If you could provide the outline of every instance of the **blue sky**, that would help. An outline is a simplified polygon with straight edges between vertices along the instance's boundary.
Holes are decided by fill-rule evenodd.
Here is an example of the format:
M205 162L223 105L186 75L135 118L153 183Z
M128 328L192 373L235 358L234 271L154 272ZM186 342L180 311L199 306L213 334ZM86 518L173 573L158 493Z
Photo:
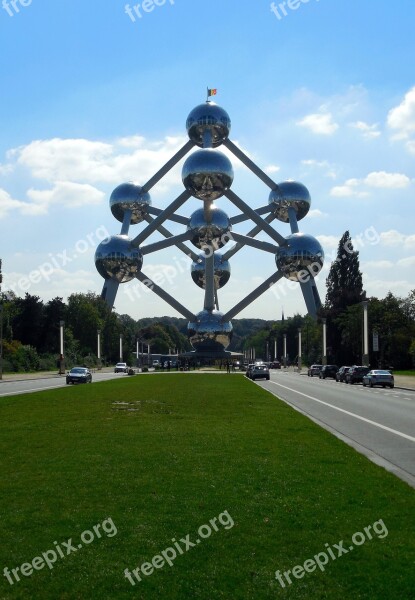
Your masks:
M21 296L27 291L47 299L77 291L101 291L103 283L93 264L95 248L104 233L119 234L119 224L109 212L108 201L112 189L125 180L145 181L186 141L185 120L192 107L205 100L206 86L219 88L216 101L228 111L232 120L231 138L277 181L297 178L309 188L313 202L310 214L300 223L300 230L318 237L326 252L326 266L317 283L323 300L327 273L341 234L348 228L355 240L368 294L382 297L390 290L401 296L414 288L415 236L413 215L415 140L415 81L413 73L415 5L412 0L400 0L394 4L381 0L292 0L273 14L269 1L169 0L133 21L125 11L126 1L33 0L26 6L8 1L6 8L0 8L0 37L2 88L0 99L0 207L1 255L5 274L4 289L13 289ZM221 309L228 309L275 270L274 257L246 249L232 259L232 280L220 293ZM202 308L202 292L191 282L187 266L176 250L146 256L143 269L146 274L165 273L165 286L194 312ZM286 316L305 311L301 293L282 282L239 316L278 318L283 304ZM133 282L121 287L115 309L135 317L174 314L171 308ZM234 161L234 190L255 208L267 203L268 189ZM164 207L181 192L180 165L152 193L153 205ZM216 205L234 215L228 201L221 198ZM188 216L199 205L194 200L181 211ZM289 235L288 225L276 225L281 234ZM139 225L130 230L133 237L141 230ZM174 232L181 232L180 226L170 226Z

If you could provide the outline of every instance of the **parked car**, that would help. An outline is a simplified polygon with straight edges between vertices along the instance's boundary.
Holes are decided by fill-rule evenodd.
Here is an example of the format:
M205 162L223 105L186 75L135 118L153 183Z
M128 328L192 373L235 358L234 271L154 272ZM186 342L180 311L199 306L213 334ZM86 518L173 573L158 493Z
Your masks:
M264 378L267 380L271 379L270 378L269 369L267 365L263 364L255 364L251 370L249 375L250 377L253 381L257 379Z
M321 379L325 379L329 377L336 379L336 375L338 370L338 366L336 365L324 365L321 370L319 374L319 378Z
M389 386L390 388L394 388L394 376L387 370L370 370L367 374L363 376L363 386L369 385L371 388L377 385L381 385L384 387Z
M88 368L80 367L74 367L67 373L66 378L66 383L67 385L71 383L73 384L78 383L92 383L92 376L91 372Z
M319 375L320 372L323 366L324 365L318 364L314 364L310 366L307 373L309 377L313 377L315 375Z
M360 366L355 365L350 368L346 375L345 379L345 383L350 384L359 383L363 383L363 377L370 371L370 367Z
M161 365L160 361L158 360L153 360L152 366L155 368L159 368Z
M269 368L276 369L281 369L281 363L279 361L275 361L270 363Z
M337 382L345 382L345 377L350 368L350 366L342 366L337 372L335 378Z
M128 372L128 368L127 363L123 362L118 362L120 363L117 363L114 369L114 373L118 373L121 372L126 373Z

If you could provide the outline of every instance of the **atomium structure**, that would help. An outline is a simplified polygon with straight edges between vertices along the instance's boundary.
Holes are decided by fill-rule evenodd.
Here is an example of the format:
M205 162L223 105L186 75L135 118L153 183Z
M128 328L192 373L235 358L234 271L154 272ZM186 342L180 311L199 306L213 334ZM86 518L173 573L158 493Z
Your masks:
M112 309L119 286L136 278L188 320L188 337L196 354L211 357L230 356L226 350L232 338L232 319L273 285L283 278L299 282L308 312L314 318L321 303L314 279L323 266L324 252L317 239L299 231L298 222L307 215L311 204L310 194L304 185L291 180L277 184L230 140L231 120L226 111L215 103L208 101L191 110L186 123L189 140L151 179L141 186L134 183L123 183L111 193L110 208L114 217L122 223L120 234L112 236L101 242L96 251L95 262L98 271L105 280L102 296ZM174 246L192 259L191 276L195 284L204 290L204 309L194 314L143 273L144 257L148 254ZM225 286L230 278L230 259L246 245L274 255L276 268L270 277L226 313L219 311L218 290ZM232 164L225 154L216 149L223 145L270 189L268 204L254 209L231 190L234 177ZM182 180L185 189L164 211L152 206L149 192L167 173L195 147L199 148L187 156L182 169ZM202 205L187 218L177 212L191 197L199 199ZM229 217L225 211L212 204L224 196L238 209L239 214ZM238 234L232 227L249 219L255 225L246 235ZM283 237L271 224L274 219L290 225L291 234ZM183 225L183 233L174 236L164 225L168 220ZM128 236L130 225L146 224L134 239ZM143 243L156 231L163 236L162 240L147 244ZM255 239L261 231L268 235L270 242ZM235 242L229 250L220 250L230 242ZM188 246L185 242L189 242L196 250Z

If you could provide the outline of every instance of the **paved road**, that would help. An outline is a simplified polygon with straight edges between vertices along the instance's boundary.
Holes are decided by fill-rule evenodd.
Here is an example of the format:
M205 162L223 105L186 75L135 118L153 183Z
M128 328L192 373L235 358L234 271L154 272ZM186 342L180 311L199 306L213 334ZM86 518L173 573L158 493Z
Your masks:
M351 445L377 463L383 466L415 487L415 391L377 388L365 388L361 385L348 385L329 380L322 380L288 372L271 371L271 381L258 380L258 384L315 420L321 425Z
M12 381L2 381L0 384L0 397L15 395L25 393L47 390L62 387L66 385L66 380L65 376L56 376L54 377L50 377L31 379ZM121 373L116 374L112 372L106 373L93 373L93 384L100 381L123 377L128 377L128 375Z

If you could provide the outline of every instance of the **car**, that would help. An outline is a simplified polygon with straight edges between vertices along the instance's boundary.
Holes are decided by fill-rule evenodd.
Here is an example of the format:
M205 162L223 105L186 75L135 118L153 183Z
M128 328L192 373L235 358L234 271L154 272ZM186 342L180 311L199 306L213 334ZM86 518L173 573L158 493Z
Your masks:
M368 384L371 388L377 385L381 385L384 387L389 386L390 388L394 388L394 376L387 370L370 370L367 374L363 376L363 385L365 388Z
M153 360L152 366L155 368L159 368L161 365L160 361L158 360Z
M276 369L281 369L281 363L279 361L275 361L270 363L269 368Z
M114 373L120 373L118 372L128 373L128 368L127 363L123 362L118 362L115 367L114 369Z
M342 366L337 372L335 378L337 382L345 382L345 377L350 368L350 366Z
M246 377L250 378L250 374L252 369L255 365L252 363L250 364L248 364L246 368L246 374L245 372Z
M91 372L88 368L82 367L74 367L67 373L66 378L66 383L68 386L71 382L72 384L79 383L92 383L92 376Z
M255 364L251 370L250 375L251 380L255 381L255 380L260 378L264 378L267 380L271 379L270 378L269 369L266 364Z
M336 365L324 365L321 370L319 374L319 378L321 379L325 379L329 377L336 379L336 374L338 370L338 366Z
M362 383L364 375L365 375L370 371L370 367L359 366L353 365L346 374L345 381L346 384Z
M310 366L307 373L309 377L313 377L315 375L319 375L320 372L323 366L324 365L318 364L314 364Z

